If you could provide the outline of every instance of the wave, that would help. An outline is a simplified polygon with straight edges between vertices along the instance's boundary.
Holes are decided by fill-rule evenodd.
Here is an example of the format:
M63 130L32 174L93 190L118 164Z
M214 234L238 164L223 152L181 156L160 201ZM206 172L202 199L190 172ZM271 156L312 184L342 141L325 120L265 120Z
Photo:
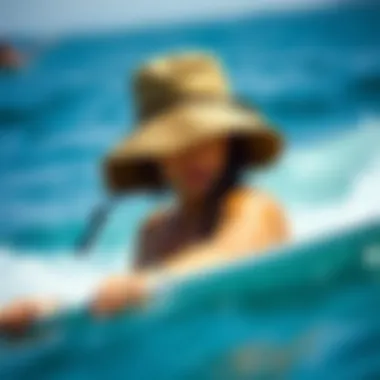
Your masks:
M373 160L364 171L353 178L346 195L339 201L332 202L328 204L310 209L306 207L295 210L291 213L292 224L297 239L308 238L354 225L373 219L380 219L380 156Z
M377 143L380 139L380 120L367 120L351 131L339 134L329 140L312 147L295 149L289 152L281 163L269 173L263 173L256 178L260 186L276 194L288 208L296 239L313 237L325 232L333 231L354 223L359 223L372 218L380 217L380 154Z
M281 163L269 173L259 175L255 180L264 188L278 195L288 209L290 219L296 241L313 238L376 218L380 218L380 153L378 149L380 138L380 122L376 120L371 122L364 122L356 129L309 148L297 148L290 151ZM38 255L20 255L5 249L0 254L0 276L2 280L2 289L0 293L0 304L12 298L33 294L48 296L57 296L71 304L88 299L102 278L113 271L122 269L125 265L125 245L113 253L97 254L93 258L84 260L75 259L72 252L49 257ZM125 219L120 215L115 222L120 232L126 229ZM78 205L65 205L67 217ZM135 208L142 208L141 204L137 204Z
M69 307L87 301L102 279L115 270L115 266L109 265L96 265L88 260L84 260L73 258L72 254L62 253L58 257L41 259L36 255L31 254L28 256L16 256L14 252L7 250L0 252L0 272L2 279L2 286L0 292L0 305L4 305L14 299L28 297L56 298Z

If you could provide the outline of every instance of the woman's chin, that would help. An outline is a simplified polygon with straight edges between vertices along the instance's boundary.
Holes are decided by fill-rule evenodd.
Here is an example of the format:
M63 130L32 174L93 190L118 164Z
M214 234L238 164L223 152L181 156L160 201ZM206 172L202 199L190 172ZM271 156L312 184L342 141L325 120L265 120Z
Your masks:
M187 194L188 198L193 200L196 201L200 201L206 199L208 194L210 193L210 189L208 186L200 187L195 187L189 190Z

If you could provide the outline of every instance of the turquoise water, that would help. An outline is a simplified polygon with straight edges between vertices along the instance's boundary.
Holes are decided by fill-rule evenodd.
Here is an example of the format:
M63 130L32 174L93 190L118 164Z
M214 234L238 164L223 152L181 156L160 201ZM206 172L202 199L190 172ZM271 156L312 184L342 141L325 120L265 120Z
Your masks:
M0 75L0 124L2 148L0 152L0 243L7 248L36 250L69 249L75 245L92 208L103 196L99 174L99 165L105 153L133 124L133 113L131 109L130 76L138 64L154 56L183 49L202 49L211 51L220 56L229 72L235 92L259 105L281 129L289 141L289 153L277 170L262 181L288 205L298 235L298 223L306 212L312 225L315 208L331 209L333 205L345 201L344 213L361 215L372 211L365 204L352 206L359 180L366 182L359 187L368 189L362 197L373 197L379 186L374 177L378 177L379 157L376 141L380 136L378 118L380 110L380 13L375 4L352 9L343 5L335 9L246 16L232 20L205 22L201 24L168 26L125 31L35 39L15 37L15 41L30 57L30 65L17 75ZM128 200L128 210L109 232L113 238L104 237L103 247L120 249L131 245L137 224L151 205L151 197ZM370 178L362 179L363 172L370 172ZM336 215L328 215L323 219L336 220ZM254 174L252 182L260 182Z
M111 272L123 268L133 254L134 239L140 221L159 198L140 194L124 200L113 212L89 259L75 259L73 252L93 207L105 196L99 171L103 155L134 125L129 80L133 70L139 63L156 55L183 49L207 49L219 55L228 68L235 91L259 105L281 129L290 144L282 161L268 173L252 173L246 176L246 181L272 191L284 204L291 222L295 241L310 241L327 234L336 237L290 249L287 253L217 275L173 287L172 292L158 299L144 313L140 311L109 322L92 322L81 308L39 326L30 340L10 343L0 339L0 379L9 380L30 378L47 379L103 378L174 379L251 379L276 379L279 372L285 372L288 379L380 379L378 249L380 232L378 223L371 222L380 218L380 118L380 13L376 4L323 10L245 16L237 19L194 24L35 39L15 37L13 41L29 55L31 64L18 74L0 74L0 274L1 280L0 305L17 296L34 295L59 296L72 307L87 301L102 278Z
M164 294L158 294L145 310L136 310L109 320L94 320L83 310L79 309L40 324L28 337L18 341L0 340L0 376L1 380L36 379L157 379L232 380L247 379L340 380L380 379L380 307L378 301L380 289L380 223L369 223L364 226L313 244L303 244L255 262L250 262L172 286Z

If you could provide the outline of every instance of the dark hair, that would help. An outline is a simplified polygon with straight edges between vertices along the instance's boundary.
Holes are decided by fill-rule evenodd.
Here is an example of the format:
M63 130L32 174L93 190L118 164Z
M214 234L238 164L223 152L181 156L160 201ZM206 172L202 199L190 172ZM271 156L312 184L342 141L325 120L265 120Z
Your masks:
M202 235L207 236L213 233L219 219L221 210L222 203L226 196L232 189L238 185L241 173L243 170L247 161L246 158L246 152L242 138L243 137L231 137L229 141L227 165L223 174L219 181L207 197L204 210L204 223L202 227Z

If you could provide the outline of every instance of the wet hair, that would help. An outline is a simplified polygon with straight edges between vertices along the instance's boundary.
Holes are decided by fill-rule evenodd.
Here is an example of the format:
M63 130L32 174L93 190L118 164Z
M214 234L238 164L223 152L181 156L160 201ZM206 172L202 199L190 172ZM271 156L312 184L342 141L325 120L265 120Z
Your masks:
M238 186L241 174L247 161L246 158L246 152L243 141L241 137L231 137L228 142L228 153L227 164L223 174L215 186L206 197L204 210L203 221L201 228L202 235L206 237L213 233L219 220L223 201L230 191L234 188Z

